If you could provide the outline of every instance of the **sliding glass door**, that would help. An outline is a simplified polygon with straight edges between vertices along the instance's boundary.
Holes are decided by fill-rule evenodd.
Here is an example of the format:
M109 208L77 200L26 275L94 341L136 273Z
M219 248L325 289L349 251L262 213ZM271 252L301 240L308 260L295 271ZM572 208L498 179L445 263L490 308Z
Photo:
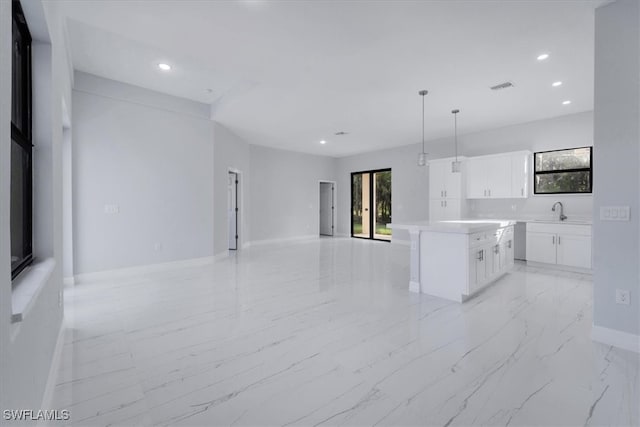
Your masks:
M391 221L391 169L369 171L351 173L351 237L391 241L391 230L385 225Z

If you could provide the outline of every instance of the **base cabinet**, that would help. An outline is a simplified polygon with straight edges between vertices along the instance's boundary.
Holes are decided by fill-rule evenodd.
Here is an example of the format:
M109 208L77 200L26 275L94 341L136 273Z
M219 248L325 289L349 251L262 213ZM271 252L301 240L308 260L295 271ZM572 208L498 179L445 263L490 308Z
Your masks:
M527 227L526 240L526 257L527 261L587 269L592 269L591 238L591 226L589 225L529 223Z
M484 286L488 284L507 271L514 265L514 243L513 243L514 231L513 226L509 226L490 233L482 233L470 236L469 243L470 247L469 254L469 288L466 295L470 295Z

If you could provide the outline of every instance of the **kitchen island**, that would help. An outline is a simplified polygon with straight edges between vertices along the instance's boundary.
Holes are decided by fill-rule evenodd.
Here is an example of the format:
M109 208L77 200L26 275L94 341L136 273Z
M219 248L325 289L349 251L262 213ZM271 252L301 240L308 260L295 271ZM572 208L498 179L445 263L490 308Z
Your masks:
M388 224L388 228L408 230L411 239L410 252L410 274L409 291L427 294L459 302L464 301L494 281L512 268L514 261L514 246L513 242L515 221L503 220L459 220L455 221L422 221Z

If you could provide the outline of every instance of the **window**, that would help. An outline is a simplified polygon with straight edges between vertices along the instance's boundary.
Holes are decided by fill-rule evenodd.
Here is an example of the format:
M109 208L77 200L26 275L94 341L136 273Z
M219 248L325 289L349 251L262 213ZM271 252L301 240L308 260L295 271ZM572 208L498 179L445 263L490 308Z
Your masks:
M12 61L11 156L11 178L10 215L12 279L16 277L25 267L31 263L33 257L32 248L32 135L31 68L31 38L23 12L19 1L15 0L12 3Z
M534 153L534 194L592 193L592 147L584 147L580 148L568 149Z

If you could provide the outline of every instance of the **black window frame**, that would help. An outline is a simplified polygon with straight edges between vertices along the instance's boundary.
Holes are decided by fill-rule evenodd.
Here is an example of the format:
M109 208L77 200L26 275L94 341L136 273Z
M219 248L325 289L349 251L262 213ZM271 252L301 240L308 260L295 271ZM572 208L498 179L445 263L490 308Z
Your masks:
M22 246L24 257L20 262L12 266L12 280L16 278L25 268L33 262L33 171L32 116L32 38L19 0L12 0L12 29L15 24L22 44L12 35L12 69L11 100L12 104L11 125L11 139L12 149L14 142L21 149L26 157L26 168L22 170L24 182L24 187L22 211ZM16 69L17 65L13 59L15 50L24 48L26 53L21 54L22 62L19 67L20 73L20 86L16 81L17 73ZM14 118L15 102L20 102L21 108ZM14 183L12 181L11 185L13 190ZM13 153L11 161L13 164Z
M534 152L533 159L533 189L535 195L546 195L569 194L593 194L593 146L584 146L582 147L564 148L562 149ZM586 172L587 170L589 173L589 191L569 191L547 192L539 192L537 186L537 181L536 177L539 175L566 173ZM577 150L579 149L589 149L589 167L580 168L564 169L545 171L537 171L537 162L538 154L543 154L547 153L560 152L572 150Z

